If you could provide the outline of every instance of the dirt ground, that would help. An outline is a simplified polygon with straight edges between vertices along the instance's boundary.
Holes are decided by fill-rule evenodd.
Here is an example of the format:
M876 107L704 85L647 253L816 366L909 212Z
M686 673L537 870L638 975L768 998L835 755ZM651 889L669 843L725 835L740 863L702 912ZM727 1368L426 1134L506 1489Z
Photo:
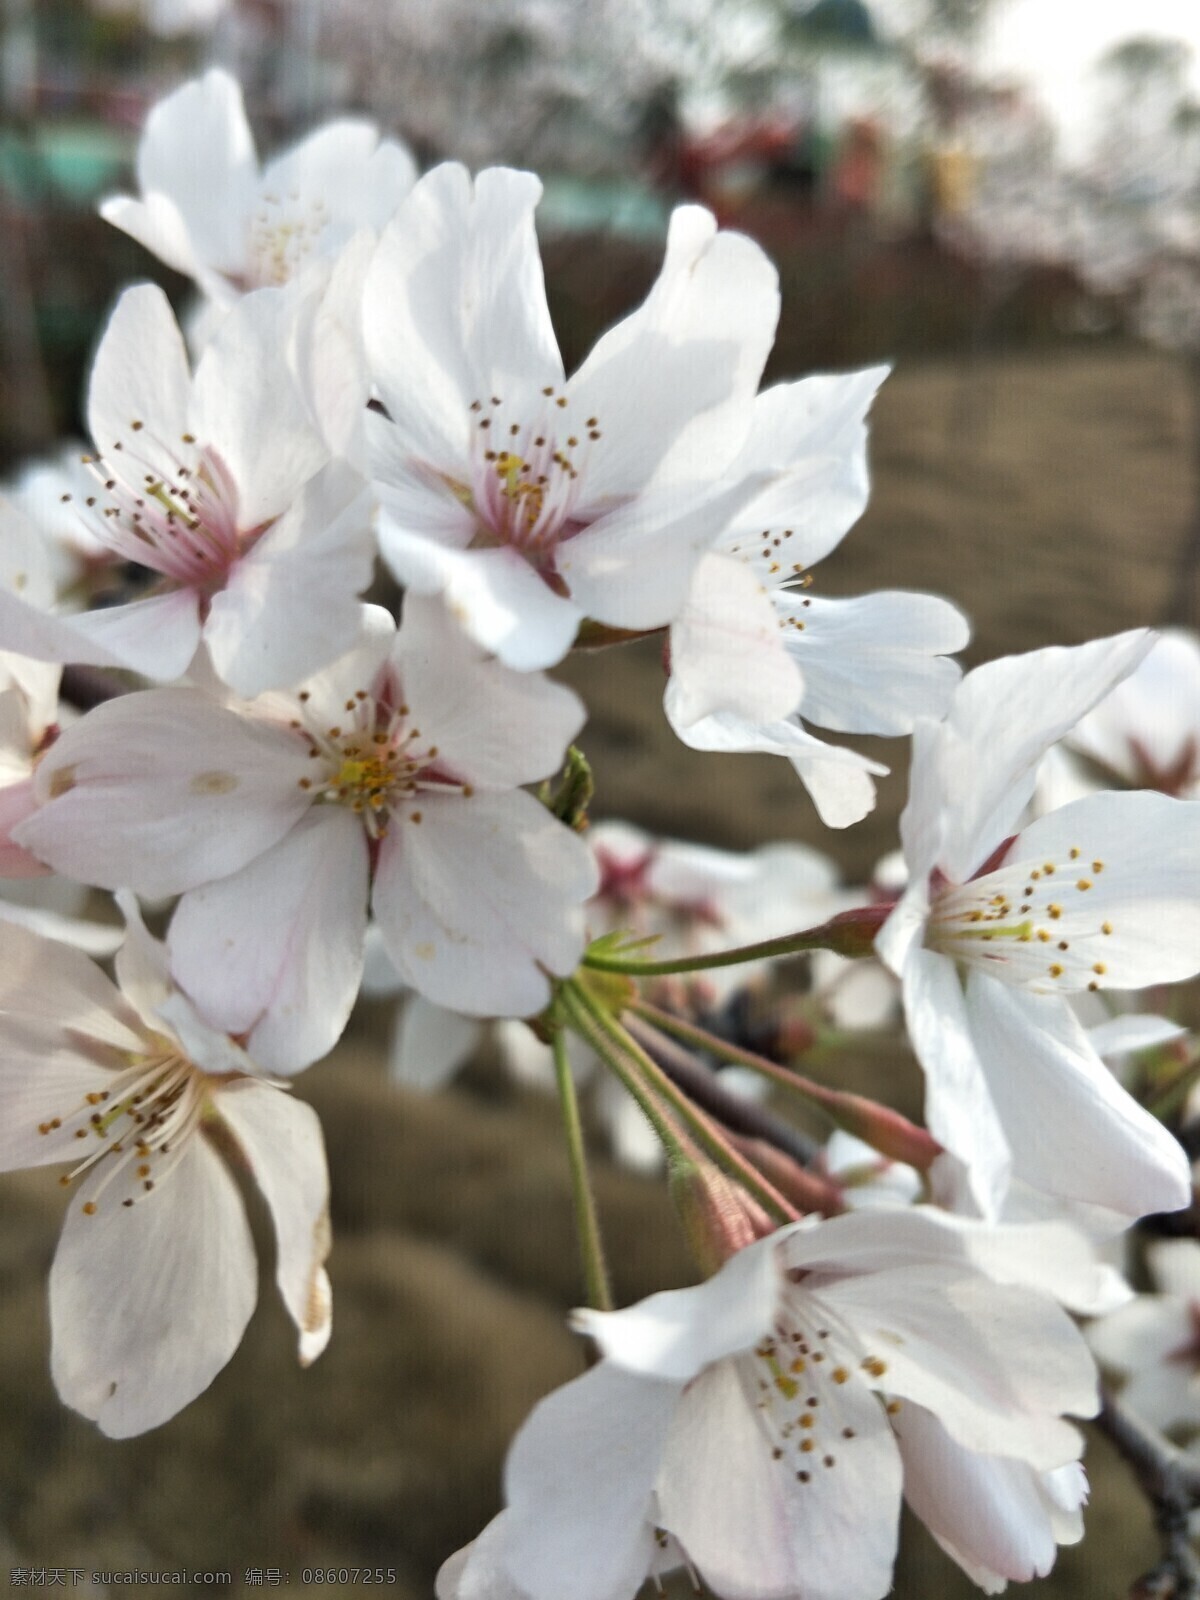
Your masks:
M260 1307L240 1351L209 1392L159 1432L117 1444L59 1406L48 1379L45 1280L61 1217L61 1189L42 1172L0 1181L0 1296L0 1567L228 1569L240 1588L247 1569L279 1568L291 1588L360 1593L361 1585L301 1582L306 1567L393 1566L397 1600L429 1600L438 1561L472 1535L495 1507L504 1445L535 1398L581 1368L581 1354L561 1315L579 1296L566 1177L551 1104L502 1085L483 1063L449 1094L426 1100L392 1089L382 1075L378 1014L367 1016L333 1058L298 1084L324 1118L334 1184L335 1335L326 1355L302 1374L271 1279L269 1238L255 1209L265 1268ZM1159 618L1166 605L1172 558L1191 506L1186 389L1172 364L1139 351L1110 350L997 360L986 371L983 426L964 437L962 375L950 366L911 367L891 377L878 404L873 448L875 495L867 518L816 576L823 593L847 593L886 586L939 590L974 619L972 659L1105 633ZM832 851L852 878L894 845L903 771L883 782L876 814L842 837L824 832L787 766L770 758L701 756L675 743L660 714L661 668L654 643L573 660L563 674L586 694L594 716L582 742L596 767L600 813L737 848L794 837ZM1033 1595L1119 1597L1155 1557L1148 1517L1101 1445L1093 1443L1090 1535ZM623 1300L689 1279L661 1190L600 1161L600 1202ZM976 1593L918 1529L906 1540L897 1593L914 1600ZM902 769L903 746L878 743L877 750ZM880 1067L864 1060L854 1076L878 1081Z

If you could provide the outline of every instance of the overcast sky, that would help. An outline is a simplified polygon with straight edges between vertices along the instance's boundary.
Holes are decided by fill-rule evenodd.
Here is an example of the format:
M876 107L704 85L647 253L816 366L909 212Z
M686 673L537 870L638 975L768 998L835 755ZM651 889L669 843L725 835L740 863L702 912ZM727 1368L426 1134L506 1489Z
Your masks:
M985 59L989 67L1030 77L1061 123L1065 152L1069 157L1081 154L1089 137L1088 115L1094 65L1113 43L1137 33L1185 40L1193 46L1193 82L1200 95L1200 0L995 0L996 12L985 46Z

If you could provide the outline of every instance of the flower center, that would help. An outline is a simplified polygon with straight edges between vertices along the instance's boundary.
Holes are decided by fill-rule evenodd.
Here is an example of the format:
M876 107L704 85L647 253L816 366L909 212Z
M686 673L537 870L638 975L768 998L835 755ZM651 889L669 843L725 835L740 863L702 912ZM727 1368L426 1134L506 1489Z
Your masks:
M76 507L89 532L120 558L159 573L182 586L214 592L223 586L232 563L263 530L238 533L236 484L215 449L199 446L193 435L183 434L174 442L140 419L131 419L129 438L113 441L104 457L82 456L96 481L97 490ZM71 493L62 494L63 503L76 499Z
M1092 912L1089 898L1106 864L1078 845L1070 847L1063 861L1009 862L962 885L944 885L934 891L925 943L968 967L978 968L1002 981L1042 992L1055 988L1099 990L1107 973L1106 942L1114 933L1114 923Z
M392 705L386 695L377 696L362 688L343 703L344 720L330 726L321 722L309 711L310 697L306 691L300 694L301 715L289 724L308 743L310 759L318 764L312 777L301 778L298 784L316 799L345 806L361 817L371 839L385 837L391 820L400 815L419 825L423 813L411 804L423 792L433 794L455 793L469 798L474 788L439 765L439 747L425 742L420 729L412 724L407 704Z
M155 1189L174 1170L186 1141L203 1120L208 1104L209 1078L179 1051L174 1042L159 1036L155 1049L131 1059L125 1068L114 1073L106 1089L91 1092L74 1108L37 1125L41 1136L60 1135L84 1148L96 1140L83 1159L59 1180L65 1187L102 1162L106 1173L92 1189L82 1209L88 1216L97 1213L102 1196L115 1184L122 1207L131 1207Z
M476 542L481 545L503 544L518 550L548 581L555 577L554 553L558 544L581 530L585 524L572 516L592 445L602 437L596 416L577 424L569 416L569 397L546 385L534 404L509 406L498 396L472 402L471 483L454 487L460 498L474 509L479 525Z
M840 1450L857 1435L855 1412L865 1398L854 1391L862 1383L875 1392L888 1366L874 1354L863 1357L852 1339L842 1337L827 1323L816 1322L805 1299L793 1292L786 1296L773 1333L736 1363L742 1388L770 1442L772 1459L800 1485L811 1483L817 1473L836 1469ZM899 1410L899 1401L881 1401L890 1415Z
M285 195L262 195L248 226L246 257L247 269L241 286L245 288L279 286L287 283L314 253L329 221L328 208L321 197L303 198L297 190Z

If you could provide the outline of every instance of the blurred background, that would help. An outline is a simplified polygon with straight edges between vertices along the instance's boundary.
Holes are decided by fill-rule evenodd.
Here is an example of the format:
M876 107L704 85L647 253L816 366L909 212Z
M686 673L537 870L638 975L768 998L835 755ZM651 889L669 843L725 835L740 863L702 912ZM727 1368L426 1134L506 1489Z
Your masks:
M262 153L273 153L326 117L357 109L408 141L424 167L446 158L531 165L547 184L539 221L551 305L568 368L653 282L672 205L695 200L761 241L780 266L784 311L768 378L894 362L875 413L871 511L819 574L827 593L898 587L943 592L974 619L973 660L1151 622L1197 623L1200 480L1200 15L1181 0L469 0L3 0L0 16L0 467L10 484L82 427L81 404L89 355L117 289L132 279L156 277L183 309L189 287L95 214L101 196L132 189L137 136L149 106L190 74L219 63L240 77ZM428 1600L438 1563L494 1511L505 1444L536 1398L582 1366L561 1314L580 1297L566 1174L552 1102L500 1072L486 1044L446 1094L425 1097L388 1081L387 1006L364 1004L339 1052L299 1083L324 1120L334 1184L336 1334L327 1355L302 1375L270 1279L270 1239L254 1211L266 1269L260 1310L237 1357L205 1396L157 1434L116 1444L61 1408L48 1381L45 1279L61 1216L61 1189L41 1172L0 1181L0 1569L94 1570L189 1567L232 1572L238 1590L356 1565L395 1568L394 1595ZM834 855L847 883L861 882L896 840L905 751L877 741L871 751L894 766L873 817L841 837L823 831L789 768L766 757L703 757L676 744L661 715L661 652L654 642L567 663L594 714L582 741L598 776L597 814L736 849L798 838ZM1155 1558L1149 1515L1097 1440L1090 1534L1031 1595L1119 1595ZM621 1300L690 1279L661 1185L611 1163L597 1134L598 1188ZM919 1114L920 1084L905 1054L878 1041L838 1062L842 1080ZM897 1592L910 1597L975 1593L920 1530L909 1530Z

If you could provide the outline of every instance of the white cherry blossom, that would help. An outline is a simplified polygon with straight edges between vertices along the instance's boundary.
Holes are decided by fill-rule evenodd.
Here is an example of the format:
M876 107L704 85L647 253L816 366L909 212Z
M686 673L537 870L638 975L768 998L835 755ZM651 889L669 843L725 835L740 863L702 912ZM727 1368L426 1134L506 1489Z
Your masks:
M954 605L934 596L892 590L849 600L811 595L812 568L836 547L867 505L866 413L887 370L876 368L843 376L817 376L767 390L756 399L747 440L729 472L730 481L770 474L771 484L734 515L698 566L686 603L671 627L671 676L664 703L678 737L696 749L766 752L788 757L828 826L841 827L859 821L874 805L873 775L887 770L850 749L824 743L805 726L809 722L841 733L909 734L916 718L943 715L960 673L948 656L968 643L969 626Z
M584 843L520 786L554 770L583 719L582 705L569 690L486 659L435 601L408 597L401 631L379 608L365 608L362 642L297 694L265 696L251 705L223 704L196 688L151 690L106 703L81 720L44 757L35 780L41 809L18 828L19 843L80 880L157 895L185 891L168 933L174 973L212 1024L245 1037L255 1058L275 1071L293 1072L329 1050L344 1026L361 981L368 902L372 907L389 957L407 985L439 1004L477 1015L524 1016L541 1010L550 999L550 975L570 972L584 948L582 904L595 885L595 868Z
M604 1358L598 1367L540 1402L515 1439L505 1471L506 1511L470 1552L445 1574L442 1594L552 1600L629 1600L663 1549L691 1563L713 1593L729 1600L878 1600L890 1589L901 1499L906 1497L961 1566L997 1582L1045 1574L1060 1540L1078 1538L1085 1484L1077 1463L1082 1440L1061 1414L1092 1415L1096 1406L1094 1367L1071 1319L1046 1295L993 1282L974 1265L963 1230L922 1209L795 1224L735 1254L713 1278L695 1288L664 1292L618 1313L578 1312L575 1325L595 1338ZM475 1565L483 1566L493 1586L473 1586Z
M1070 731L1063 744L1113 781L1133 787L1155 788L1183 799L1200 799L1200 640L1184 630L1165 630L1141 664Z
M298 312L294 295L268 289L242 300L191 374L180 332L162 290L144 284L123 293L97 351L87 403L96 456L87 458L91 481L68 497L89 533L118 558L146 569L157 579L150 592L125 604L59 616L0 588L0 636L10 647L51 659L129 668L163 681L185 673L202 639L220 676L243 695L291 683L326 664L349 646L358 626L357 592L370 581L374 550L370 502L363 479L345 463L331 460L287 360L289 332Z
M1095 795L1065 806L1013 832L1032 792L1041 755L1142 658L1153 636L1134 633L1069 649L1051 649L989 663L964 678L944 723L917 723L909 800L901 824L910 882L876 942L883 960L902 979L908 1031L927 1078L926 1112L930 1133L959 1161L976 1208L995 1217L1012 1176L1048 1193L1109 1208L1129 1218L1188 1205L1192 1191L1186 1157L1164 1126L1128 1096L1105 1066L1070 1004L1072 994L1133 989L1187 978L1200 969L1200 822L1194 807L1155 793Z
M750 402L771 343L778 311L776 273L760 249L741 235L717 232L713 217L697 206L682 207L673 215L662 272L642 306L603 336L577 373L567 380L549 318L532 220L542 185L529 173L490 168L472 182L464 168L445 164L422 178L383 234L365 284L365 339L385 413L368 418L373 480L382 504L381 549L401 582L420 592L442 592L473 636L518 670L544 668L563 658L585 617L615 630L657 629L678 613L699 556L762 481L762 475L724 480L750 423Z
M151 108L139 145L136 170L141 197L113 196L101 203L101 214L179 272L193 278L209 300L226 309L245 291L287 283L312 261L332 262L359 229L379 229L414 184L417 169L408 150L395 140L381 138L376 125L364 119L342 118L326 124L260 168L239 85L227 72L215 68L181 86Z
M235 1351L255 1303L258 1277L250 1232L235 1183L219 1151L233 1143L263 1193L276 1227L278 1288L299 1332L299 1358L306 1366L322 1352L330 1334L331 1296L323 1262L329 1248L328 1181L321 1131L314 1112L262 1076L236 1043L207 1026L169 978L165 949L146 933L133 900L126 900L127 935L116 961L118 989L78 950L0 921L0 1102L4 1109L0 1164L5 1169L71 1163L61 1180L72 1192L50 1279L51 1367L61 1397L115 1438L135 1435L163 1423L207 1388Z

